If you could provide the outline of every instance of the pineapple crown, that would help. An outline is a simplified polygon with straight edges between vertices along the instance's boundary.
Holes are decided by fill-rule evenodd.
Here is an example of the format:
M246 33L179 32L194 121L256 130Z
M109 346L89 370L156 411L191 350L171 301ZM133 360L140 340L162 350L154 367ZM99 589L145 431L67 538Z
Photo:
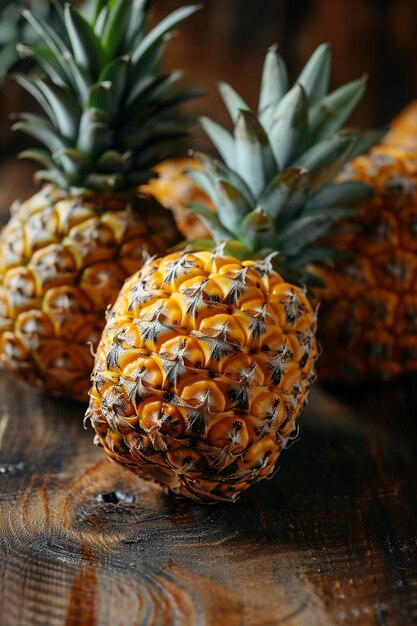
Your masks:
M45 167L37 173L38 180L50 182L75 194L110 192L124 194L134 194L137 186L149 180L152 166L178 152L178 144L187 133L187 125L177 106L197 93L191 90L178 89L176 85L183 73L177 71L164 75L159 68L167 41L177 25L197 10L198 6L185 6L171 13L151 30L147 28L150 1L144 0L91 0L81 11L67 3L63 8L58 0L52 0L63 24L64 37L58 36L47 22L27 11L22 14L39 35L40 43L19 46L20 56L32 58L43 71L43 75L17 75L16 80L38 101L45 115L18 113L13 128L29 134L43 144L44 148L27 150L19 156L36 159Z
M4 80L9 71L18 64L19 58L17 50L17 43L23 39L34 43L37 39L37 34L26 21L22 17L21 12L25 7L30 9L32 13L50 22L54 28L60 27L51 0L0 0L0 82ZM63 0L55 0L62 4Z
M371 196L372 191L367 185L357 182L331 183L333 179L348 160L367 150L383 136L386 130L340 130L364 93L367 78L360 78L328 93L331 64L331 50L326 43L317 48L305 66L295 84L290 88L286 66L276 46L269 49L264 65L257 113L253 112L235 90L226 83L219 83L219 90L234 124L233 134L208 118L201 118L201 125L221 156L221 160L205 154L195 153L203 169L189 171L188 175L211 199L217 212L213 212L203 205L190 205L190 209L198 213L212 233L214 242L206 241L193 242L191 246L202 249L227 241L226 250L240 258L260 258L275 253L274 265L286 279L301 284L318 285L319 279L305 268L311 263L332 263L341 253L317 244L339 221L352 215L356 204Z

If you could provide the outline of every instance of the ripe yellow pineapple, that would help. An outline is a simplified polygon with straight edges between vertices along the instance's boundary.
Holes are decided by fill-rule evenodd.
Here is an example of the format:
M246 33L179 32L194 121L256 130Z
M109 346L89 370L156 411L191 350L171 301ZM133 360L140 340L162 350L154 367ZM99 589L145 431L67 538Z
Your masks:
M296 419L304 404L308 388L313 380L316 354L315 315L304 291L286 282L273 270L270 261L242 261L220 252L175 253L153 261L126 282L110 314L96 360L89 414L100 441L110 457L162 483L178 494L201 500L232 500L254 481L273 474L279 453L294 436Z
M179 231L188 239L210 239L212 235L199 216L187 209L188 204L203 203L215 210L207 195L191 181L186 172L195 169L199 170L201 166L195 158L183 158L167 160L157 165L154 170L158 177L152 178L148 184L142 186L139 190L152 196L163 206L172 211Z
M341 177L342 181L362 181L373 187L374 195L370 201L362 205L357 215L346 222L344 233L333 235L327 240L328 245L349 253L349 257L339 261L334 268L321 268L316 271L328 285L323 294L319 320L320 338L325 352L320 362L319 374L322 378L356 380L374 378L389 379L406 372L417 370L417 153L382 145L372 149L368 155L358 157L347 165Z
M136 3L131 0L109 3L98 0L89 4L90 13L85 16L68 3L62 15L66 43L43 21L26 12L25 16L39 34L44 46L21 47L22 55L32 55L46 76L19 77L19 81L39 102L46 115L19 114L15 126L40 141L45 149L28 150L25 155L36 159L44 165L37 178L45 185L30 199L14 209L9 223L0 235L0 362L8 370L25 381L54 394L86 400L93 361L91 350L96 348L103 327L106 308L113 303L125 279L140 268L148 255L165 252L179 237L170 214L152 201L137 197L136 186L148 180L155 164L176 151L179 138L184 134L185 124L175 105L191 94L171 89L179 74L162 75L158 68L169 32L197 8L190 6L177 10L147 33L148 3Z
M352 213L351 201L369 197L369 188L361 183L331 185L331 180L351 155L369 146L380 134L372 132L365 137L356 132L338 132L364 91L364 81L355 81L327 95L330 66L330 48L321 45L307 64L294 87L290 88L283 60L274 47L265 60L258 114L253 113L230 86L223 84L220 89L234 123L233 135L207 118L201 122L223 160L199 154L200 170L192 170L189 175L210 198L217 212L200 205L194 207L212 233L217 247L213 250L207 240L192 242L191 249L153 260L126 282L110 313L96 357L87 415L96 431L96 443L103 446L108 456L143 476L154 479L177 494L203 501L233 501L253 483L274 474L280 453L297 433L297 420L315 376L314 365L317 355L315 312L302 285L318 280L304 268L307 263L326 260L332 253L314 245L341 218Z
M390 131L383 140L384 145L387 145L409 151L417 151L417 100L416 100L409 103L394 119L390 125Z

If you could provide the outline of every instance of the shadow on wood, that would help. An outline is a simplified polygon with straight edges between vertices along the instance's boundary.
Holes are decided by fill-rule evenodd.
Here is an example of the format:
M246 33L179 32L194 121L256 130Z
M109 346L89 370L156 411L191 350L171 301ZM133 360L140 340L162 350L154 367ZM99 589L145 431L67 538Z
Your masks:
M417 617L417 587L416 524L415 395L406 384L357 389L349 404L336 399L344 394L314 389L309 407L302 419L302 441L283 457L281 470L276 477L248 491L236 505L203 506L169 497L153 485L108 462L92 444L92 432L82 430L83 406L43 398L3 378L0 383L0 469L1 529L0 602L1 626L55 625L60 626L202 625L219 626L329 626L334 624L377 625L411 625Z

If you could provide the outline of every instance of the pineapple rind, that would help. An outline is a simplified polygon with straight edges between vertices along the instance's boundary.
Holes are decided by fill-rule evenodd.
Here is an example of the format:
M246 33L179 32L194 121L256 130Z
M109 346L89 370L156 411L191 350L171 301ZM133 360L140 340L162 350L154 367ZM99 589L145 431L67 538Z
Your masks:
M374 196L369 202L361 206L356 217L347 221L344 232L330 238L327 244L350 254L337 262L334 268L315 268L328 287L320 294L322 302L319 318L320 340L325 350L320 360L319 373L323 379L348 380L389 379L417 370L417 153L388 146L375 147L368 155L359 157L347 166L342 175L342 181L361 180L374 187Z
M0 235L0 362L5 369L40 389L46 389L53 394L86 400L89 387L89 378L94 362L92 353L97 347L105 322L105 313L108 306L113 303L125 279L138 269L150 255L160 253L176 241L173 221L165 210L146 201L140 210L134 210L134 202L122 198L70 196L52 186L47 186L15 210L9 222Z
M97 354L87 414L107 455L141 475L156 480L175 493L201 501L233 500L253 483L274 473L279 455L296 432L296 420L306 401L308 390L314 379L314 365L317 355L315 333L316 315L304 291L284 281L272 268L269 261L243 261L215 252L179 252L152 261L126 282L110 313Z

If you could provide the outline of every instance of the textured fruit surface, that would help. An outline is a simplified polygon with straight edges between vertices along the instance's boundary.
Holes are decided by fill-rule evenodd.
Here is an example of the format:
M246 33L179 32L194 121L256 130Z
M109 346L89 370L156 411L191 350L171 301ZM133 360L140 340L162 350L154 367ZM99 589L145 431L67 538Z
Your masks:
M328 378L358 379L377 377L390 378L408 371L417 371L417 155L387 147L373 148L369 155L360 157L347 166L342 176L342 180L360 180L372 185L375 194L372 200L361 207L357 217L348 224L350 232L332 236L328 244L351 253L351 258L338 263L335 269L328 268L317 270L329 287L319 314L319 334L324 350L320 363L319 375Z
M212 238L210 232L198 216L186 207L193 203L208 205L214 212L214 208L207 195L202 192L186 174L187 170L200 170L201 166L196 159L190 158L188 159L172 159L161 163L153 170L158 174L158 178L151 179L148 184L142 187L145 192L150 194L163 206L172 210L178 229L186 238L195 240Z
M417 100L414 100L407 105L394 119L390 125L390 131L386 136L383 143L390 146L407 150L413 151L417 150Z
M110 457L144 476L158 481L177 494L204 501L232 501L253 483L274 473L279 455L296 433L296 420L306 400L308 389L314 378L314 365L317 354L315 331L316 315L303 290L285 282L273 269L269 261L241 261L223 254L221 249L213 252L177 253L150 262L139 272L127 280L110 313L97 354L88 415L97 434L96 440Z
M0 236L0 361L6 369L30 383L51 393L86 400L89 387L89 378L94 360L90 350L96 348L104 325L106 308L114 302L125 279L140 268L147 256L165 251L167 242L173 243L176 231L169 212L143 201L140 213L133 210L132 204L102 196L94 199L68 196L49 185L17 208Z

